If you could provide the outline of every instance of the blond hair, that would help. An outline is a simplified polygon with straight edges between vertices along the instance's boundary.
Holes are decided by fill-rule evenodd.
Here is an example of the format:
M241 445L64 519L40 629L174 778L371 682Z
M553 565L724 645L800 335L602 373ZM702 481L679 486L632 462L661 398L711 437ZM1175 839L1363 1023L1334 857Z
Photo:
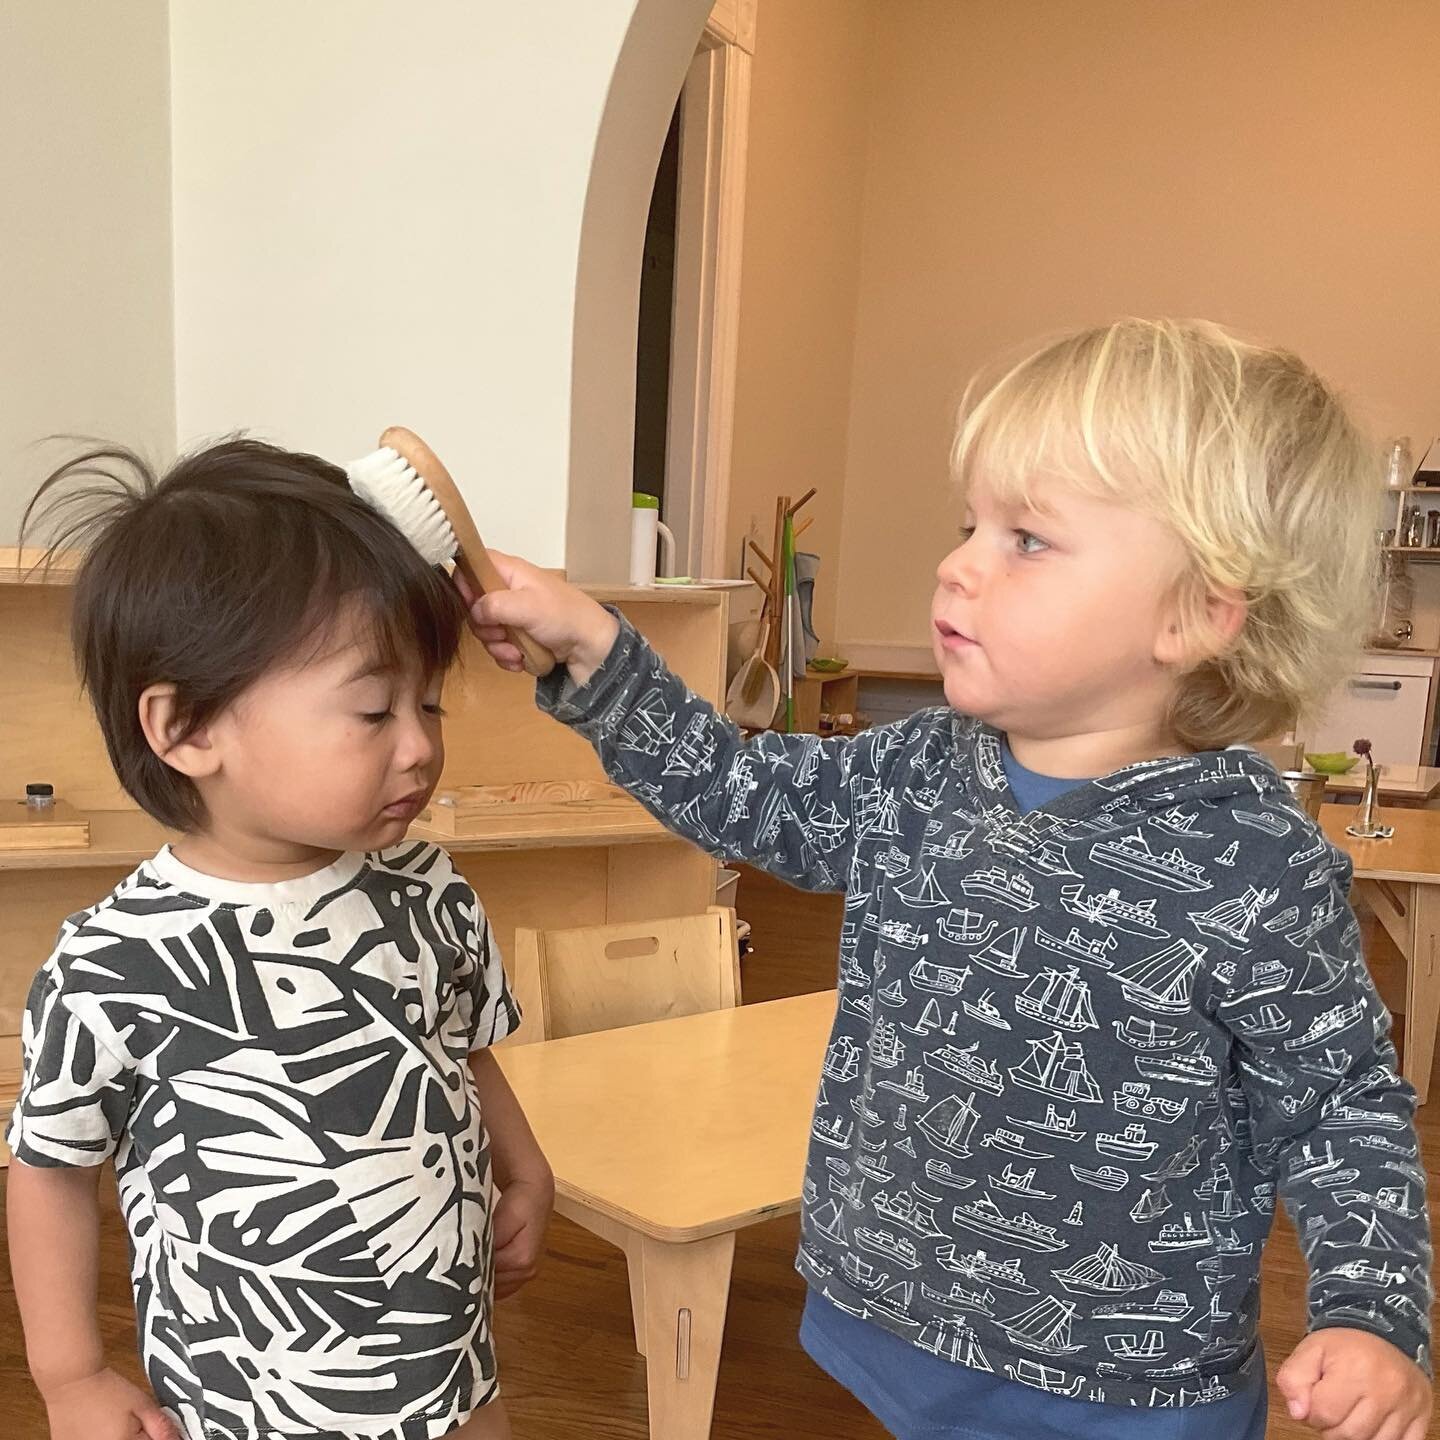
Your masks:
M1322 699L1350 663L1375 613L1381 459L1327 383L1289 352L1246 343L1212 323L1128 319L1057 339L1023 359L986 388L968 391L951 459L963 495L979 483L996 498L1044 506L1034 481L1057 477L1088 494L1144 510L1174 530L1189 560L1173 595L1193 660L1181 672L1168 719L1174 737L1191 749L1215 748L1276 735ZM1207 620L1207 598L1222 588L1242 591L1249 608L1239 634L1227 643L1214 634Z

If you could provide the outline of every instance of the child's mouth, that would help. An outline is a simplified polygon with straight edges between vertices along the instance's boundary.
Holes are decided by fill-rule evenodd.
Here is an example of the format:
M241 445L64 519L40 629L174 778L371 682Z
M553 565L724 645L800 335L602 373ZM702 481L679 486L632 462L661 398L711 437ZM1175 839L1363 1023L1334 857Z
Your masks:
M417 791L384 807L382 813L389 818L410 820L423 809L427 798L425 791Z
M977 642L970 637L959 631L943 620L935 620L935 629L942 645L946 650L957 651L974 646Z

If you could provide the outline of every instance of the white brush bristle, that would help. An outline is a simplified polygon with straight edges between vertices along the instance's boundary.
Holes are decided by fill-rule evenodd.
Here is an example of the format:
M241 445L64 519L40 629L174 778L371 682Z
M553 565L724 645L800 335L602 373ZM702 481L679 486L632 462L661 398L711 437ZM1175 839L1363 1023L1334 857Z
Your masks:
M420 476L393 448L384 447L348 465L346 470L351 488L364 500L388 519L403 533L429 565L441 565L453 559L458 549L456 536L438 501Z

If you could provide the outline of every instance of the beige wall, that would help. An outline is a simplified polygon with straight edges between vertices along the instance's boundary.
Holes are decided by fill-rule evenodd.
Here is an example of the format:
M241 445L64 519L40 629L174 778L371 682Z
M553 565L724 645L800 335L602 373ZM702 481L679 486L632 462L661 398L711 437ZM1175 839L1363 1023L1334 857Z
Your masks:
M47 468L64 453L34 443L51 434L82 434L130 444L162 463L171 457L175 436L169 168L169 71L166 0L134 0L98 6L82 0L0 0L0 414L0 545L13 545L23 507Z
M1440 6L1421 0L1316 5L1306 0L1215 0L1185 5L1139 0L1026 0L877 0L868 78L837 65L833 88L847 87L871 115L845 489L839 634L845 642L923 643L933 568L955 527L945 476L954 407L966 378L985 360L1036 335L1129 313L1203 315L1294 347L1353 395L1379 434L1440 435L1440 118L1434 59L1440 52ZM839 440L813 450L809 409L788 416L781 368L747 376L742 349L741 391L777 432L774 448L799 475L813 475L815 454L834 457ZM791 337L769 318L770 347L798 373L836 365L834 323ZM802 324L839 307L840 281L829 274L805 297L787 296L784 313ZM755 251L778 250L794 218L754 192L750 223L774 232ZM765 0L756 80L775 19L786 0ZM751 253L746 254L747 306L754 298ZM757 399L762 378L777 394Z
M455 473L487 541L540 561L623 579L628 549L628 472L615 471L612 503L587 516L582 546L567 554L572 445L586 445L585 463L617 453L629 467L627 402L633 409L634 299L649 184L679 86L708 9L703 0L588 0L543 19L535 5L403 0L249 0L244 4L180 4L173 15L176 276L179 432L185 441L243 426L342 461L369 449L385 424L406 423L426 437ZM602 417L572 434L572 360L577 324L577 273L603 293L583 311L584 342L608 348L616 378ZM611 88L620 61L629 67L614 104Z
M733 572L742 538L752 527L763 549L771 552L775 496L785 492L797 498L814 484L820 493L804 513L816 521L801 543L823 557L814 612L823 647L833 641L856 307L860 274L860 222L866 138L866 54L872 33L872 6L865 0L761 0L753 78L727 558Z

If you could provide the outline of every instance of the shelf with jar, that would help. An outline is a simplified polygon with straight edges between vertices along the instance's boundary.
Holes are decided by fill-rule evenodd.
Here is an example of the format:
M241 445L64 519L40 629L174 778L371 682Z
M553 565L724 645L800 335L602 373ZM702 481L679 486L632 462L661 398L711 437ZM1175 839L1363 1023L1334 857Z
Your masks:
M1389 443L1386 464L1386 496L1394 505L1388 519L1394 522L1381 529L1385 552L1430 563L1440 559L1440 467L1440 440L1431 446L1417 469L1412 460L1408 440L1403 438Z

